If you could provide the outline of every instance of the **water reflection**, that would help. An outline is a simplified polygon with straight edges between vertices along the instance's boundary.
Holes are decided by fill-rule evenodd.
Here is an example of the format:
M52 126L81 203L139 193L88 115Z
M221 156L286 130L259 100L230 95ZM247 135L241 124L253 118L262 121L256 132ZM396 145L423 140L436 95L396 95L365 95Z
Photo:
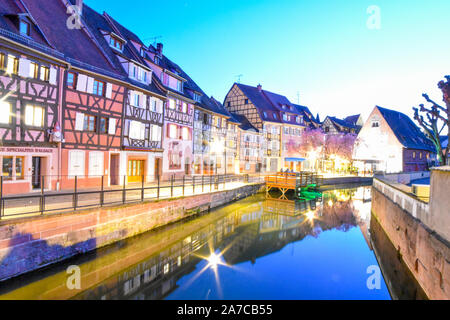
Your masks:
M378 264L372 251L369 231L371 187L324 192L322 202L304 204L268 201L259 196L243 200L205 216L138 237L101 251L91 258L69 263L81 265L82 291L68 291L64 285L67 277L62 266L56 269L6 292L1 298L42 299L211 299L391 299L383 279L381 290L368 290L366 284L368 266Z

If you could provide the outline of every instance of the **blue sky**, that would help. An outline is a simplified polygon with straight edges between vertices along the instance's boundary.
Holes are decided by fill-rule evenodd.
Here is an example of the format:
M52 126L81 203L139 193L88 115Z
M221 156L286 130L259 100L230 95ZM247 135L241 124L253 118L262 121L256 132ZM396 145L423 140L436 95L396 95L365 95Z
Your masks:
M137 0L122 1L100 0L87 0L84 2L100 12L106 11L139 36L147 44L152 43L151 37L162 36L165 54L184 69L206 93L222 101L238 75L242 74L241 82L252 86L261 83L264 89L286 95L295 104L299 95L301 104L308 105L313 113L319 112L322 118L326 115L344 116L360 113L366 118L376 104L412 115L412 106L423 102L421 95L424 91L438 101L442 101L442 96L436 85L446 74L450 74L450 42L448 38L448 13L450 9L450 0L416 0L327 0L302 1L298 0L239 0L189 1L175 0L159 1ZM366 23L370 16L366 10L371 4L380 7L381 27L378 31L367 28Z

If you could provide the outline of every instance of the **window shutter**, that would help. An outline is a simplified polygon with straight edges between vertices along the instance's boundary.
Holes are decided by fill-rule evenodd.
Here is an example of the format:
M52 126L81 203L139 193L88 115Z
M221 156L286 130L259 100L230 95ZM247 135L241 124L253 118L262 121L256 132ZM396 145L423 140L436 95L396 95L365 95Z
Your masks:
M52 85L56 85L57 81L57 69L53 67L50 68L49 83Z
M143 109L144 107L144 110L147 106L147 97L145 94L141 96L142 100L141 105Z
M157 102L158 109L158 113L163 113L163 101L158 99Z
M78 131L83 131L84 127L84 114L82 113L77 113L76 116L75 130Z
M113 135L115 135L116 131L116 119L114 118L110 118L109 121L108 134Z
M91 93L93 93L94 79L90 77L88 77L87 84L87 88L86 92Z
M30 75L30 62L29 60L24 58L20 58L19 61L19 71L18 69L19 76L24 77L29 77Z
M87 76L82 74L80 74L78 75L77 86L77 90L82 92L86 92L87 78Z
M112 97L112 85L111 83L107 83L106 88L106 98L111 99Z
M141 140L145 140L146 138L146 127L145 123L140 123L140 138Z

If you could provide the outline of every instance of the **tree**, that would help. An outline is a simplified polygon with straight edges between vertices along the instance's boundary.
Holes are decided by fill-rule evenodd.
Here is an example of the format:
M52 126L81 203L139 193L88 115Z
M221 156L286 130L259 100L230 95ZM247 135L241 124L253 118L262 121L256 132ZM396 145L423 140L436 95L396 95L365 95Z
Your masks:
M431 104L432 107L426 108L424 104L419 105L420 108L413 108L415 113L414 118L423 129L428 138L432 141L435 146L439 162L441 165L445 165L447 157L450 151L450 143L444 151L443 149L440 137L444 129L447 128L448 132L447 133L449 141L450 142L450 76L446 76L446 81L440 81L438 84L438 88L443 92L443 100L445 104L445 108L434 101L426 94L422 95L427 102ZM425 114L426 118L422 115Z
M325 141L325 153L327 157L336 156L338 157L351 163L352 159L353 150L357 136L357 135L349 133L341 133L339 134L327 135Z

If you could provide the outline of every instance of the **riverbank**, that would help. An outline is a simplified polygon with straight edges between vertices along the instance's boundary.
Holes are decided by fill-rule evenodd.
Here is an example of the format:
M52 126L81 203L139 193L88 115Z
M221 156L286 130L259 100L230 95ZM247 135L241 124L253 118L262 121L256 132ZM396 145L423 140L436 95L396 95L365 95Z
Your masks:
M434 170L432 174L432 190L429 204L400 188L394 183L385 180L375 179L372 192L372 213L397 251L398 255L422 288L428 298L435 300L442 299L446 300L450 299L450 244L448 240L448 206L444 206L448 198L448 189L444 188L446 181L450 181L450 173L440 170Z
M97 208L84 211L61 214L46 215L0 222L0 282L50 265L64 260L111 244L181 220L246 197L250 196L259 192L264 184L257 183L243 186L234 189L167 200L154 201L104 208Z

